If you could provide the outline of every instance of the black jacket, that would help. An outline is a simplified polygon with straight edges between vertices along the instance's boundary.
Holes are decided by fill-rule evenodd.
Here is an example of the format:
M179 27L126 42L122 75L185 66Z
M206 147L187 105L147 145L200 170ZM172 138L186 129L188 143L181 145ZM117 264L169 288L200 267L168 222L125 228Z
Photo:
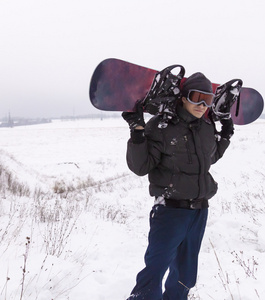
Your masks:
M145 131L145 138L142 143L135 144L131 138L128 142L127 153L127 162L131 171L140 176L148 174L150 185L150 196L164 196L165 198L177 200L180 199L210 199L217 191L217 184L213 179L209 172L210 166L221 158L226 149L229 145L229 141L224 139L217 140L215 133L215 125L205 118L197 119L181 107L177 107L177 116L170 120L166 128L160 128L161 116L155 116L146 124Z

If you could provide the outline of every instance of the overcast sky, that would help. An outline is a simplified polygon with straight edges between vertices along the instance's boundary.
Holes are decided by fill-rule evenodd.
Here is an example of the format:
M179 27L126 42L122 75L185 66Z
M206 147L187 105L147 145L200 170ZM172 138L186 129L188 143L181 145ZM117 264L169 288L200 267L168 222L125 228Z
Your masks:
M171 64L181 64L185 66L187 76L201 70L212 82L222 83L233 78L241 78L244 82L244 86L251 86L265 96L265 61L264 57L265 49L265 4L264 0L199 0L96 0L0 0L0 117L8 116L9 111L13 116L32 117L59 117L65 115L80 115L97 112L89 102L88 93L89 81L94 69L100 61L110 57L120 58L140 65L159 70Z

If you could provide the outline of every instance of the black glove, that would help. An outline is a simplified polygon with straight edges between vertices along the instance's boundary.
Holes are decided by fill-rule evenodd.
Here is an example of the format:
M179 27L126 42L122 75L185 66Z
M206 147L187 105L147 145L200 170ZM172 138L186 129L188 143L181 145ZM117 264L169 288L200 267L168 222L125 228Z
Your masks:
M130 130L132 131L136 128L134 127L140 126L145 127L145 123L143 113L143 107L141 102L139 101L137 101L135 107L135 112L124 112L123 111L122 116L124 119L129 125Z
M232 136L234 133L234 125L232 119L233 118L228 118L230 119L221 119L220 121L222 125L221 131L220 134L222 138L229 140Z

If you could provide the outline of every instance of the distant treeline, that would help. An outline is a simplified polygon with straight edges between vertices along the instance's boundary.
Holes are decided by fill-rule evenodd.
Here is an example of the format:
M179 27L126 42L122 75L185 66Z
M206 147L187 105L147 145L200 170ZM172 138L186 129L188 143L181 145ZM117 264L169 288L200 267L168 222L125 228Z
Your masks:
M19 117L10 118L12 117L0 119L0 127L9 127L11 128L16 126L37 125L35 124L51 123L53 119L54 120L57 119L65 120L69 120L90 119L99 119L116 118L121 116L121 113L112 112L110 113L105 113L93 114L74 116L63 116L59 118L17 118Z
M116 118L121 116L121 112L103 112L101 113L97 113L84 115L72 116L63 116L59 119L67 120L82 119L101 119L112 118Z
M34 119L26 119L22 118L24 119L14 119L4 120L0 122L0 127L12 127L10 128L17 126L36 125L37 124L50 123L51 121L51 119L44 118Z

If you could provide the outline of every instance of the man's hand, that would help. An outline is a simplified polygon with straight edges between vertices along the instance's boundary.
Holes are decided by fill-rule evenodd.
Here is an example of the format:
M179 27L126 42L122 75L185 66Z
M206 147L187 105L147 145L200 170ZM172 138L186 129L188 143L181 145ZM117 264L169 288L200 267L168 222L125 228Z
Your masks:
M136 129L136 130L140 130L144 129L145 125L145 123L143 113L143 107L141 102L139 101L137 101L135 106L136 110L135 112L124 112L123 111L122 116L124 119L129 125L130 130L132 131Z
M232 136L234 133L234 125L232 119L233 118L228 118L230 119L221 119L220 121L222 125L221 131L220 134L222 138L229 140Z

